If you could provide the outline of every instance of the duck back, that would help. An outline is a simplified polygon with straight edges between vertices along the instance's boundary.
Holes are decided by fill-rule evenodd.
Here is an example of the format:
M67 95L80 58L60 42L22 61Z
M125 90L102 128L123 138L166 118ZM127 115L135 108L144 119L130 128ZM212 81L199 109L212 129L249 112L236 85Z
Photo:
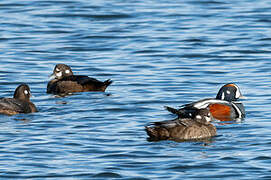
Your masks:
M35 106L32 102L23 101L18 99L10 98L1 98L0 101L0 112L1 114L12 115L20 113L28 113L37 112L37 110Z
M150 127L146 126L145 129L148 135L150 136L151 140L183 140L183 141L187 140L191 140L202 139L214 136L216 135L216 127L210 123L208 124L203 124L192 119L186 118L188 119L178 119L166 121L159 122L155 122L152 127L151 125Z
M64 93L82 92L91 91L100 91L104 92L105 90L112 82L111 80L108 80L104 82L98 80L94 78L91 78L87 76L77 75L73 75L71 76L63 77L63 78L59 80L57 79L51 80L48 84L47 89L47 93L59 94Z

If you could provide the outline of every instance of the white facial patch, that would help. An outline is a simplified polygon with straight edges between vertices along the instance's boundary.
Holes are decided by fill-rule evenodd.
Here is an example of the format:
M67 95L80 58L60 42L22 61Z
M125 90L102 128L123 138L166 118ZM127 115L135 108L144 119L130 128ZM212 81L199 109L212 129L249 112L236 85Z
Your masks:
M202 119L202 118L199 114L198 116L197 114L196 119Z
M62 72L60 72L56 73L56 75L57 77L61 77L62 76Z
M24 90L24 94L26 94L26 95L30 93L26 90Z
M60 72L59 71L61 70L57 68L56 67L56 71Z
M228 90L225 92L228 94L230 94L230 91Z
M70 73L70 70L65 70L65 73L68 74Z
M235 98L238 99L241 95L241 94L240 90L238 86L235 86L237 90L236 89L236 93Z
M192 113L189 113L190 118L192 115Z

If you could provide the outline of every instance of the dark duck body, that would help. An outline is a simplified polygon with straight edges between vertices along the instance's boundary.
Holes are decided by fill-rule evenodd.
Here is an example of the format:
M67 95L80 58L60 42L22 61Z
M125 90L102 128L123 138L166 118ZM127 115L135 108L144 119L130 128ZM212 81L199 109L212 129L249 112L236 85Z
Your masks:
M204 109L199 109L194 111L192 116L194 117L190 118L178 118L174 120L172 120L157 122L152 123L150 126L146 126L145 129L150 138L148 139L153 141L162 140L171 140L180 141L195 140L199 140L208 138L212 137L216 135L216 128L212 123L211 125L212 117L212 116L208 109L208 108Z
M71 69L68 65L62 64L57 64L55 67L52 75L54 78L48 83L47 88L47 93L58 94L65 94L77 92L96 91L100 91L104 92L108 86L113 82L109 79L103 82L98 80L94 78L91 78L87 76L79 75L73 75L73 73Z
M25 84L21 84L15 90L13 98L0 98L0 113L3 114L9 115L13 115L21 113L28 113L37 112L37 108L36 107L30 100L31 94L29 86Z
M240 119L245 117L245 110L243 104L237 100L243 97L238 86L236 84L230 83L221 87L216 97L217 98L209 98L183 105L180 109L171 108L166 106L165 108L172 113L178 115L178 117L190 117L191 115L195 110L208 107L213 117L218 120L223 121L228 121L233 120L237 118L241 118Z

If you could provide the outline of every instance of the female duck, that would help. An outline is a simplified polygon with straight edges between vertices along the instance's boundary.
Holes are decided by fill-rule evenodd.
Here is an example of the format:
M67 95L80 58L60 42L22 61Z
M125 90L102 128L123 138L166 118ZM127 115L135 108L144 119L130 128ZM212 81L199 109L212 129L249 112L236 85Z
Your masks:
M37 108L36 107L30 100L31 94L29 86L26 84L21 84L15 90L13 98L0 98L0 113L3 114L10 115L14 115L20 113L28 113L37 112Z
M49 82L47 86L47 93L58 94L65 94L77 92L96 91L100 91L104 92L107 87L113 82L109 79L103 82L96 79L81 75L73 75L73 73L71 69L68 65L62 64L57 64L54 69L52 76L54 79Z
M161 122L155 122L151 124L154 126L146 126L145 129L147 133L150 137L150 140L176 140L180 141L191 140L195 140L207 138L211 137L216 135L216 128L213 124L209 123L212 121L212 116L208 109L207 108L205 109L199 109L194 111L193 118L178 118L174 120L163 121Z

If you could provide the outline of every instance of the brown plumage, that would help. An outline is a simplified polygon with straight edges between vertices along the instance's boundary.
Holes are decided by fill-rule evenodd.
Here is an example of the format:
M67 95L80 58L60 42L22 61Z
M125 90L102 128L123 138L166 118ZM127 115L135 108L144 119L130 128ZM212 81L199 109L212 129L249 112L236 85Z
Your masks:
M195 111L193 115L192 114L193 118L178 118L174 120L165 121L157 122L152 123L152 126L146 126L145 129L150 138L150 140L178 140L176 141L194 140L208 138L216 135L216 127L212 124L209 122L212 120L212 116L209 111L208 109L200 109L196 111Z
M21 84L15 90L13 98L0 98L0 112L1 114L10 115L14 115L20 113L29 113L36 112L38 111L36 107L30 100L31 94L29 86L25 84Z
M71 69L68 65L62 64L57 64L54 69L52 76L55 78L49 82L47 86L47 93L58 94L65 94L77 92L96 91L100 91L104 92L109 85L113 82L109 79L103 82L98 80L94 78L91 78L87 76L79 75L73 75L73 73Z

